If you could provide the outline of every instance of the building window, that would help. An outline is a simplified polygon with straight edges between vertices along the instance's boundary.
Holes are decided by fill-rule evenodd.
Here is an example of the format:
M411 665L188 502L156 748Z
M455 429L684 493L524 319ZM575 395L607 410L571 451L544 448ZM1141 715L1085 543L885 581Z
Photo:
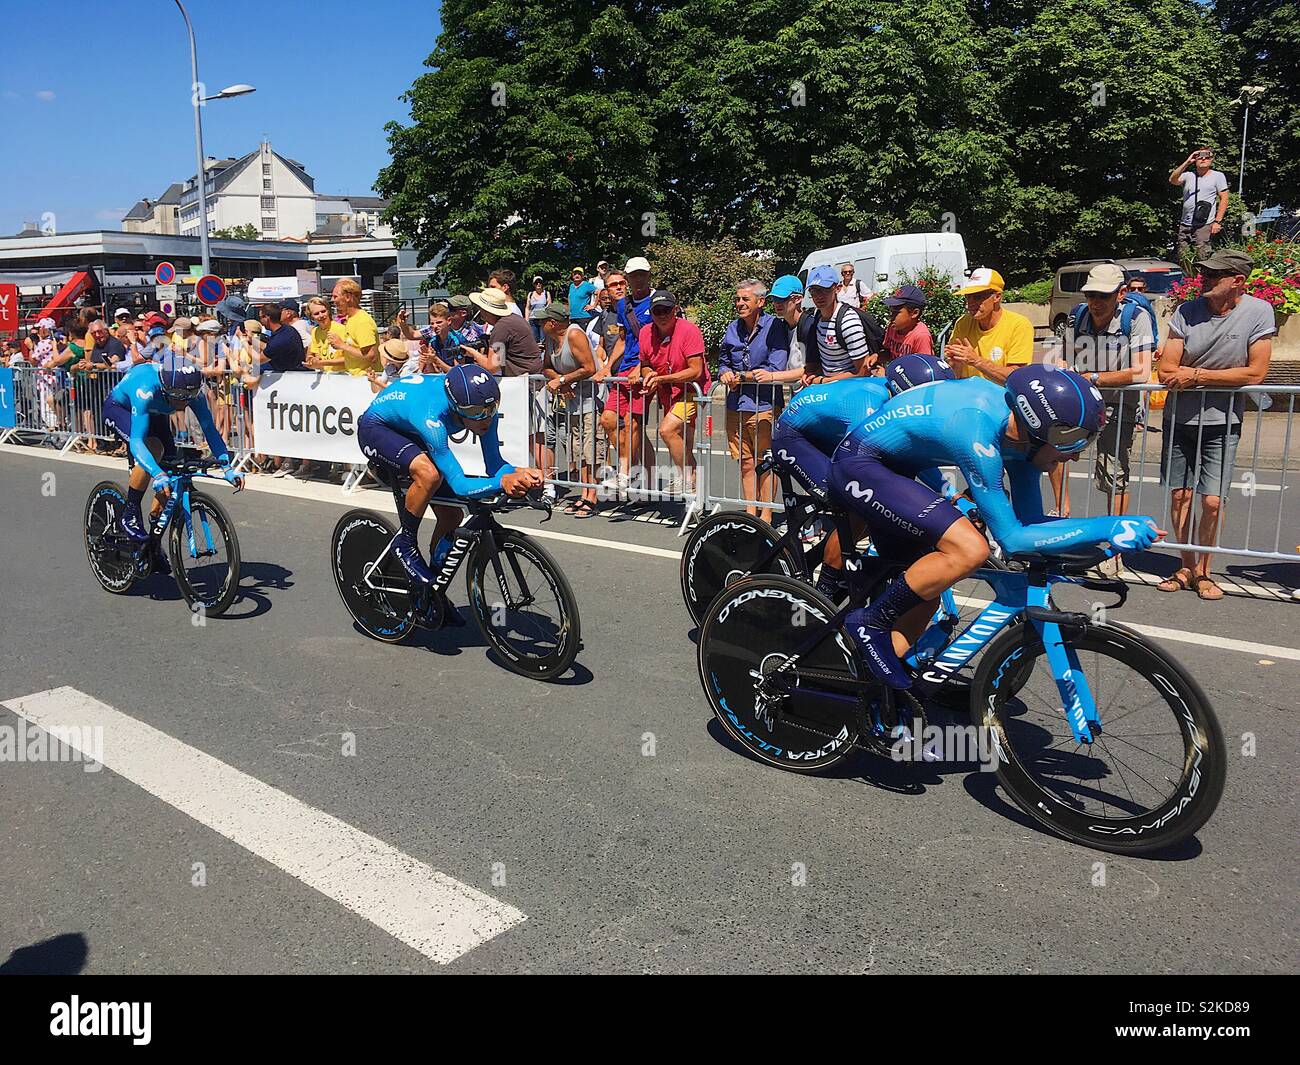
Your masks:
M272 196L262 196L260 201L262 210L268 211L275 209L275 198Z
M271 181L268 177L263 180L263 187L264 191L270 191L272 187Z
M271 167L269 163L262 163L262 172L264 176L269 177L271 173Z
M262 217L262 227L263 231L273 231L276 227L276 219L273 217Z

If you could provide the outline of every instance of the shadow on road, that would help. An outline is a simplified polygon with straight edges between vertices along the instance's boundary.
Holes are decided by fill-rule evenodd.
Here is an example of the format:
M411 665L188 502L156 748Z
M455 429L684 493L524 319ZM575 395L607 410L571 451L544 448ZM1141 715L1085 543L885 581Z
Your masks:
M88 954L88 942L82 933L67 933L32 945L14 950L6 962L0 965L0 975L75 975L83 970Z

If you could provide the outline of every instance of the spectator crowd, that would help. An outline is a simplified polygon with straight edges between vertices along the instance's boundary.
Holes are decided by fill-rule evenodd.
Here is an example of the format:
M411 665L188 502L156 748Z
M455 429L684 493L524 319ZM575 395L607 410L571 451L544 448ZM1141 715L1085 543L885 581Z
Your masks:
M533 461L548 474L547 493L576 489L564 509L576 518L591 518L611 497L632 506L659 493L688 497L696 491L700 396L711 398L715 374L724 400L727 450L739 469L733 501L771 522L776 491L772 474L758 472L791 388L882 373L890 361L914 353L942 356L956 378L982 377L998 383L1036 355L1031 320L1002 304L1006 286L997 269L975 268L956 285L966 309L954 322L928 322L926 290L904 283L883 300L889 321L879 322L867 309L874 292L849 263L815 265L804 278L785 274L769 286L752 277L736 281L734 309L711 366L703 335L668 288L655 287L651 262L638 254L619 268L602 259L593 274L579 264L571 269L567 291L536 275L518 300L513 270L495 269L478 290L429 301L426 325L414 324L405 308L383 329L361 306L361 289L353 280L339 280L329 296L249 305L237 294L195 318L116 310L111 323L89 308L56 323L43 318L21 342L4 342L3 362L35 371L21 398L31 423L79 435L90 451L104 447L98 412L117 372L174 353L193 361L207 378L208 400L223 436L237 426L256 470L278 476L342 478L341 467L257 454L248 404L263 371L309 371L365 377L374 391L407 374L444 372L457 363L473 363L501 376L542 375L529 420ZM1244 292L1252 264L1244 253L1210 248L1226 205L1226 186L1208 150L1199 150L1169 176L1185 193L1179 236L1197 251L1204 293L1176 310L1163 341L1143 280L1106 261L1090 271L1058 357L1103 392L1109 417L1096 449L1093 478L1113 514L1127 513L1133 431L1149 413L1140 393L1122 387L1157 379L1167 390L1160 473L1170 491L1174 538L1211 547L1217 542L1242 425L1242 397L1229 391L1264 380L1275 322L1270 305ZM1160 588L1216 599L1224 594L1209 575L1209 552L1184 553L1180 567ZM1069 491L1060 466L1051 475L1055 514L1069 516Z

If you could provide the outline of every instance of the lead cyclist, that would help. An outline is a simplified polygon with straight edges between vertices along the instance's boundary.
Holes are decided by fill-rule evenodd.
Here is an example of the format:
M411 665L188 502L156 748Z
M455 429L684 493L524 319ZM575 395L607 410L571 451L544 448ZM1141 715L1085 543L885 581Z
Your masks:
M1051 554L1108 543L1117 551L1143 550L1166 535L1150 516L1047 519L1042 510L1041 479L1059 463L1076 461L1105 425L1105 407L1100 393L1077 373L1034 365L1013 370L1004 386L981 378L924 384L896 396L846 435L832 459L830 484L833 498L864 518L880 557L908 566L870 605L849 612L844 625L862 648L867 665L880 680L900 690L913 683L901 661L927 624L943 591L975 572L989 558L989 543L965 515L913 477L926 468L956 464L991 535L1005 553L1032 552ZM1003 486L1004 473L1010 482L1010 497Z

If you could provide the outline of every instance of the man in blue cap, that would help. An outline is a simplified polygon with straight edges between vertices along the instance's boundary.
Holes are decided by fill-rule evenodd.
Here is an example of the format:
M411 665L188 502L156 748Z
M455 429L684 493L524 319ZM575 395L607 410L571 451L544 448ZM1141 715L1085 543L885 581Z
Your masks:
M805 384L824 383L868 374L875 365L875 353L883 349L883 332L867 314L837 301L839 282L833 266L821 265L812 268L808 274L807 291L815 310L801 319L798 338L805 347Z
M885 333L884 344L889 362L905 354L933 355L933 340L928 327L921 320L927 301L925 292L916 284L904 284L883 301L891 314L889 325Z

